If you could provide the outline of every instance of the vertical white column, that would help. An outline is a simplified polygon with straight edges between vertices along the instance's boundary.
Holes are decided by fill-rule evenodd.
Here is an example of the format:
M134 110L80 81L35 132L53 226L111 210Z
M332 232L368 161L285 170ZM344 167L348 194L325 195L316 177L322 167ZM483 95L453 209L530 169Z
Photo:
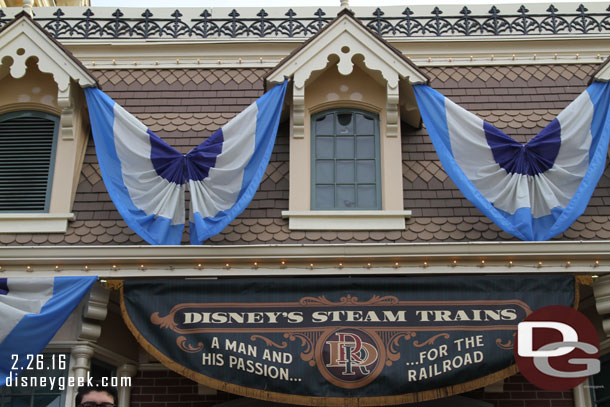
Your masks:
M89 344L75 345L71 353L69 376L74 378L74 383L85 382L90 371L91 359L94 353L94 349ZM78 388L67 386L66 389L66 400L65 407L75 407L75 398Z
M137 367L132 364L124 364L117 368L117 375L119 379L118 396L119 397L118 404L121 407L129 407L130 405L131 386L121 386L121 378L129 377L130 378L134 377L137 372Z

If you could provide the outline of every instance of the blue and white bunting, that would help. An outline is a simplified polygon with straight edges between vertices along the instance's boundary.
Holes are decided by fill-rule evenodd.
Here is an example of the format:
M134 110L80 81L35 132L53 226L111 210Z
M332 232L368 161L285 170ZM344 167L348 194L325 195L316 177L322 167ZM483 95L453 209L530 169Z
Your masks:
M596 82L591 85L568 106L543 130L524 145L516 141L493 126L457 105L430 87L423 85L413 85L419 109L427 129L444 169L468 200L505 231L523 240L547 240L564 231L584 212L597 183L604 170L610 134L610 84Z
M2 320L0 327L0 386L4 385L8 376L12 373L19 372L29 361L26 355L34 355L40 353L89 291L93 283L98 279L94 275L85 277L25 278L0 278L0 313Z
M193 150L183 155L166 143L99 89L91 88L85 89L96 150L104 182L111 198L127 225L150 244L180 245L185 223L185 187L188 182L191 198L190 241L194 244L200 244L206 239L218 233L245 209L255 194L267 166L275 140L287 84L285 83L269 91Z

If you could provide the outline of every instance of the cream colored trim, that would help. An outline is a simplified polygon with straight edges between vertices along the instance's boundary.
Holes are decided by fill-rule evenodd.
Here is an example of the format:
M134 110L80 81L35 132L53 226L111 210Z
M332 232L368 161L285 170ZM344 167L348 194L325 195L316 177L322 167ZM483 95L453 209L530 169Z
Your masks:
M590 386L588 385L589 381L585 381L573 389L574 403L574 407L588 407L592 406Z
M0 233L65 233L67 230L67 222L75 218L73 213L0 213Z
M95 79L85 70L66 55L65 51L60 48L50 39L28 18L23 17L17 22L12 24L0 33L0 61L7 57L13 61L9 69L10 75L17 80L25 75L27 69L26 62L29 58L35 57L40 71L52 74L60 92L68 92L71 78L82 86L95 86Z
M406 228L405 223L405 218L411 217L411 211L395 211L373 210L371 211L282 211L282 217L289 219L289 228L292 230L403 230Z
M291 55L290 60L267 78L268 82L281 82L288 77L292 77L296 88L301 89L305 87L306 83L314 72L322 70L329 65L329 56L338 58L337 66L341 75L348 75L352 72L354 65L354 58L357 54L364 58L363 62L369 70L379 71L391 89L397 88L400 78L407 78L412 83L424 83L428 80L418 71L390 50L375 37L366 28L354 21L352 17L343 15L324 31L311 39L307 46L298 51L295 55Z
M280 245L212 246L0 246L0 277L21 277L71 275L96 275L101 278L110 279L149 277L179 277L204 278L250 276L343 275L375 275L380 274L401 275L458 274L533 273L581 273L601 275L610 274L610 241L554 242L499 242L388 244ZM318 234L322 232L302 232Z
M594 295L596 302L596 307L598 314L603 317L602 326L606 336L610 337L610 275L606 275L601 277L596 280L593 289Z

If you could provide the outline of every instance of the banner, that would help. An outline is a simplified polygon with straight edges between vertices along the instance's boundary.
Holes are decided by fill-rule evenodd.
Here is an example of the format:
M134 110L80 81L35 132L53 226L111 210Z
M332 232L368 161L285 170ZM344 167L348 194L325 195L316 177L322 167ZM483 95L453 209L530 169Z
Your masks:
M97 277L84 277L28 278L0 278L0 315L2 319L0 326L0 386L4 386L6 377L17 374L32 361L31 356L40 353L50 341L91 288Z
M575 285L573 276L533 276L401 277L245 279L170 281L125 281L121 297L122 312L127 325L143 347L165 365L180 374L210 387L249 397L288 403L315 405L341 405L347 399L356 405L398 404L449 396L481 387L516 373L512 348L518 323L534 310L547 305L575 305Z
M206 239L217 234L247 207L256 192L268 164L274 144L287 85L286 81L270 90L197 147L183 155L165 142L98 88L84 88L98 160L106 188L117 209L129 227L150 244L163 245L180 245L185 225L185 184L189 184L191 209L190 238L191 244L200 244Z
M521 144L490 124L457 105L430 87L423 85L413 85L419 109L427 129L444 169L468 200L506 232L524 240L547 240L565 231L585 210L604 169L610 135L610 84L594 82L546 127L525 144Z

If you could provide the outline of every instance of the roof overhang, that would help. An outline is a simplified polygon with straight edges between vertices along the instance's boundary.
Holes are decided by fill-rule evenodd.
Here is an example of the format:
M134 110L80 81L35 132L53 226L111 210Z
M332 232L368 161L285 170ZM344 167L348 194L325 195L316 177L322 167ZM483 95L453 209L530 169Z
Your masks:
M26 11L15 15L15 19L0 30L0 78L8 74L17 79L21 78L26 74L27 68L26 61L31 58L36 57L39 71L52 74L60 92L67 92L72 79L82 87L98 86L96 80L84 66L67 50L34 21Z
M286 78L292 78L297 88L303 88L314 72L324 70L334 60L338 60L337 64L339 71L342 75L348 75L352 72L356 58L363 58L362 62L368 69L379 72L387 82L389 88L396 89L401 81L405 80L412 84L421 84L428 83L429 78L412 63L400 52L380 37L368 29L358 20L351 11L345 9L338 14L337 18L285 58L281 63L268 73L265 79L267 84L280 83Z

